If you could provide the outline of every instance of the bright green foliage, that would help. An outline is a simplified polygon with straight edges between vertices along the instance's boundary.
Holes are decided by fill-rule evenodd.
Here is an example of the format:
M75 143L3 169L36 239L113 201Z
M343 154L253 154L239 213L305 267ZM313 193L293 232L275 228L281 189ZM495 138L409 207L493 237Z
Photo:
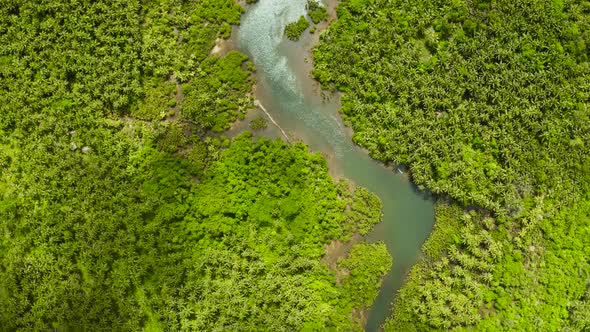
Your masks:
M338 198L337 190L327 173L326 163L320 155L310 155L302 143L291 147L280 141L261 140L254 144L248 134L236 138L230 148L222 153L199 185L190 180L192 165L149 147L137 148L129 145L124 132L112 135L103 130L101 140L87 141L97 150L87 154L72 150L67 144L53 153L50 170L37 170L47 159L47 150L24 150L28 158L5 149L13 161L3 174L4 178L20 178L19 184L31 189L17 191L13 184L3 188L2 213L5 217L0 259L3 267L1 281L2 322L7 329L26 326L42 329L50 325L74 329L89 327L127 330L155 323L171 328L251 330L258 328L297 330L308 324L321 327L359 326L349 318L352 307L365 307L375 296L382 276L388 270L391 260L383 246L370 246L361 253L351 252L351 262L343 265L351 271L350 284L336 285L334 273L318 262L328 241L347 236L346 201ZM362 253L376 262L367 270L355 262ZM364 303L351 302L360 288L367 297ZM37 192L56 183L64 185L42 194ZM117 154L118 158L105 159L105 155ZM79 137L84 142L91 134Z
M575 331L577 330L582 331L590 329L590 286L589 286L583 296L579 300L574 302L571 307L570 312L570 319L572 323L571 326L572 326L571 331Z
M199 300L175 299L176 304L196 314L199 318L188 323L196 330L209 330L215 327L236 330L250 330L262 327L275 330L298 330L304 326L333 327L354 326L350 319L351 308L367 304L349 305L350 291L345 282L342 287L335 283L334 274L318 261L324 253L324 246L329 240L347 236L347 222L342 213L346 206L346 201L338 198L336 188L327 174L326 163L319 154L310 155L305 146L299 143L290 148L284 142L261 139L253 145L250 133L235 138L232 145L208 171L201 185L195 187L187 199L188 208L182 221L174 224L174 242L184 248L192 248L193 258L187 266L189 281L186 285L177 284L171 289L181 289L188 294L199 289ZM365 291L370 290L368 301L373 300L382 277L389 267L383 264L370 273L374 277L360 286ZM392 259L384 248L375 246L365 250L364 254L374 256L375 261ZM167 314L166 322L178 319L177 314ZM350 265L350 269L356 273L365 268Z
M346 206L346 201L338 199L335 187L328 176L326 163L320 155L308 155L306 146L297 142L292 149L281 141L271 141L261 138L257 144L251 144L250 135L242 135L235 139L230 148L222 153L220 162L207 172L205 182L200 186L196 200L193 204L199 217L202 221L189 230L190 235L183 238L194 237L203 243L203 248L207 248L209 239L221 240L228 231L241 237L261 240L260 245L268 245L269 249L260 249L262 253L270 254L270 249L277 250L277 254L286 254L292 250L306 254L313 258L320 258L323 254L323 244L329 239L335 239L346 235L346 219L342 213ZM242 226L245 234L239 233Z
M176 103L175 95L176 91L176 86L174 82L168 81L163 81L160 79L154 78L150 80L146 80L143 92L145 97L140 99L137 104L131 111L131 115L138 119L147 120L160 120L166 116L170 107L174 107Z
M573 331L582 331L588 328L588 291L590 287L590 203L586 202L571 209L562 212L551 218L541 221L538 228L531 231L530 235L519 245L508 245L504 252L509 253L495 269L491 288L484 298L485 307L497 308L498 314L489 316L485 315L478 328L488 330L494 326L500 327L504 330L526 330L532 328L536 330L555 331L566 329Z
M144 66L155 66L147 73L158 76L162 80L174 82L178 86L173 97L180 102L179 109L184 119L190 121L201 129L219 132L229 128L229 124L242 117L251 103L247 94L251 91L253 82L249 74L254 70L251 65L242 70L242 65L248 58L244 55L233 50L224 57L208 57L217 37L228 38L231 31L231 24L238 24L243 9L232 0L214 0L210 1L187 2L183 4L173 1L165 1L159 4L151 3L146 5L147 9L144 38ZM165 103L157 101L165 98L159 96L166 92L165 87L148 88L145 93L147 97L143 102L146 106L140 105L139 111L132 113L142 119L150 120L169 113L169 109L177 104L169 98ZM142 114L154 114L150 117Z
M506 239L507 230L490 217L477 213L465 213L457 206L439 205L437 209L437 222L435 230L422 249L427 255L426 259L413 268L404 287L397 298L394 315L385 327L395 331L402 327L409 331L448 328L454 325L476 325L476 330L534 330L553 331L565 330L580 331L588 324L587 308L590 271L590 204L586 203L543 221L525 237Z
M314 74L324 87L344 91L341 111L346 122L354 128L353 140L368 149L374 158L409 165L414 182L437 193L448 194L462 206L486 208L468 213L454 204L440 203L435 231L424 247L425 258L412 272L396 303L394 315L387 325L389 330L438 330L472 328L479 330L583 330L588 319L582 312L587 306L588 274L588 193L590 189L590 65L588 61L590 36L590 7L587 1L467 1L345 0L337 8L338 17L314 52Z
M354 195L351 199L351 204L350 209L346 211L346 215L349 220L358 227L356 231L362 235L368 234L372 227L381 220L381 201L379 197L364 188L358 188L354 193Z
M190 82L182 86L184 97L181 106L182 111L185 118L205 129L210 129L216 133L230 128L229 124L244 116L245 112L251 105L250 98L245 96L252 88L253 83L250 77L250 71L242 69L242 64L247 60L246 56L236 51L231 51L224 58L211 57L204 61L195 78Z
M520 10L520 2L500 1L491 8L489 2L481 1L468 5L464 1L419 3L398 0L393 3L381 0L372 6L364 6L361 14L355 14L352 1L344 1L338 10L339 19L331 28L315 51L315 75L325 87L333 86L347 93L343 101L342 112L355 128L354 141L368 148L374 158L412 165L414 180L438 193L449 193L463 204L475 204L499 212L519 217L524 211L523 198L540 195L549 190L562 192L565 197L576 197L590 189L590 156L582 152L589 147L590 124L588 108L590 67L586 58L588 40L590 21L586 6L575 1L564 1L564 12L556 12L549 1L526 2L527 10ZM473 33L468 29L475 24Z
M352 13L359 14L368 6L372 5L374 2L374 0L350 0L349 2L348 0L349 9Z
M78 150L72 151L68 136L59 137L35 134L34 141L53 140L57 145L22 145L13 155L11 166L4 170L2 180L3 186L0 213L2 217L2 244L0 252L0 294L1 312L0 325L7 330L27 327L34 330L46 330L51 326L79 330L83 327L102 329L128 330L144 324L146 318L139 306L140 299L134 296L134 290L152 275L156 264L166 264L166 257L162 256L169 244L166 239L165 226L175 214L176 207L168 209L165 214L157 214L160 204L175 201L175 195L186 195L188 186L187 175L180 160L172 160L147 149L138 151L123 132L116 133L96 123L92 128L78 128L75 140L93 148L85 154ZM160 183L156 196L153 189L155 184L146 179Z
M325 160L319 154L311 155L303 144L289 145L268 140L253 142L249 133L235 139L202 137L203 129L224 127L236 118L235 107L222 104L245 100L251 86L250 73L241 69L245 56L233 51L223 58L208 57L216 36L226 36L229 24L238 24L241 10L233 1L218 0L185 2L165 1L84 1L72 3L65 1L13 1L0 6L0 205L0 330L65 330L164 331L251 330L360 329L359 323L353 319L350 289L336 281L336 273L320 262L327 242L346 238L361 225L374 223L373 213L352 221L346 214L353 192L343 195L329 177ZM225 92L203 106L208 116L190 112L160 121L180 99L184 109L198 95L193 89L210 84ZM384 270L378 269L372 284L363 283L367 294L374 294ZM387 260L386 253L377 247L364 253ZM359 212L378 208L373 200L365 199L369 206L354 206ZM193 88L183 101L181 82ZM351 265L350 275L362 272ZM196 114L193 124L184 120Z
M295 41L299 40L302 34L310 25L309 21L303 16L301 16L296 22L292 22L286 25L285 29L285 33L288 38L293 41Z
M392 260L384 243L376 243L372 244L363 243L353 246L347 258L339 261L338 266L349 271L342 282L344 288L348 294L352 296L350 299L352 308L365 308L370 306L378 294L379 288L374 286L380 284L380 278L391 269Z
M238 24L243 9L232 0L184 1L162 0L160 1L147 1L142 6L143 13L141 29L143 42L141 58L146 76L155 76L168 79L171 73L175 74L175 79L184 82L191 79L195 75L201 62L206 59L214 46L217 38L228 38L231 32L231 24Z
M1 4L0 10L0 56L2 65L0 69L0 111L4 128L28 128L54 120L46 117L40 119L30 112L30 108L61 108L70 114L87 112L80 109L79 104L87 104L92 100L93 111L102 112L106 106L119 113L135 98L141 89L140 67L141 33L137 24L139 7L138 1L113 1L108 4L102 1L90 3L83 6L66 1L55 1L39 4L28 1L12 1ZM117 26L104 23L117 17Z
M494 238L496 234L487 229L481 229L476 226L481 216L474 211L467 213L457 206L448 206L441 203L436 210L437 223L434 232L424 245L423 250L428 257L413 268L404 287L396 300L396 310L392 321L389 321L387 327L392 330L396 330L396 326L400 326L409 331L414 330L447 329L454 325L470 325L479 321L478 307L473 304L481 305L484 293L490 282L495 265L503 256L502 243Z
M328 16L326 7L320 4L319 0L308 0L306 6L308 16L309 16L314 24L317 24L324 20L326 20Z
M183 15L178 15L176 20L181 28L178 28L180 37L187 42L182 47L186 54L192 59L200 61L205 59L213 46L216 37L229 38L231 31L231 24L235 25L239 24L240 18L243 8L232 0L209 0L207 1L183 1L181 8Z

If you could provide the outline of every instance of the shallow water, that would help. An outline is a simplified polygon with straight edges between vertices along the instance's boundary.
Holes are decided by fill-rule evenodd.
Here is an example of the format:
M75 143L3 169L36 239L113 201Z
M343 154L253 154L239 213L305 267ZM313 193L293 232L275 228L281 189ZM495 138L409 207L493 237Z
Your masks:
M406 176L371 159L364 150L352 144L350 130L343 125L338 113L339 97L334 95L326 102L316 82L310 78L311 58L310 48L318 39L317 32L314 36L306 32L300 42L291 42L282 36L285 24L296 20L305 13L305 0L261 0L251 6L243 16L241 25L234 33L237 49L248 55L257 68L255 97L285 131L309 145L312 151L321 151L327 159L333 177L344 177L356 184L367 188L378 195L383 203L383 219L366 238L371 241L384 241L394 260L393 268L386 277L379 295L369 312L366 331L377 331L389 314L391 303L408 270L419 258L421 246L431 231L434 220L433 201L426 195L416 190ZM256 134L273 137L282 137L281 132L269 120L269 128ZM247 129L247 120L236 126L230 134ZM327 3L330 13L334 10L335 2ZM264 114L258 109L247 118Z

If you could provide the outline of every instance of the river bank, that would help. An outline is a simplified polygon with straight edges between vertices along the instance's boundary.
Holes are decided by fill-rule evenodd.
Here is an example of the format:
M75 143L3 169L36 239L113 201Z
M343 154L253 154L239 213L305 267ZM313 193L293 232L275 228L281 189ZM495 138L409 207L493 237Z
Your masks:
M396 171L392 165L386 165L369 157L366 151L352 143L352 129L345 126L338 112L340 105L340 95L326 93L310 75L313 65L311 50L318 40L322 30L329 26L327 21L312 35L306 31L299 42L288 41L283 35L283 27L305 13L305 0L260 0L257 4L251 5L243 16L241 26L233 29L233 42L238 50L248 55L257 69L254 96L279 126L269 125L266 129L255 132L255 137L279 138L283 136L279 127L295 140L300 140L309 145L311 150L321 152L327 160L331 176L336 179L342 177L349 179L353 184L365 187L379 196L383 203L383 219L365 239L371 242L384 241L394 260L393 267L384 279L380 293L365 317L367 331L377 331L389 314L392 302L408 271L420 256L420 248L431 231L434 220L433 201L428 195L416 189L407 176ZM247 114L244 120L234 125L228 133L230 136L249 129L249 120L265 114L262 110L256 109ZM333 20L338 1L330 0L326 4Z

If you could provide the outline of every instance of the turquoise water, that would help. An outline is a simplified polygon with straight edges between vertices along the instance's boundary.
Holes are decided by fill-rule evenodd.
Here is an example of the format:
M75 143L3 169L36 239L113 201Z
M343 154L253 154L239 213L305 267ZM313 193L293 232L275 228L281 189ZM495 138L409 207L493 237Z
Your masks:
M314 151L321 151L327 158L331 174L335 177L344 177L356 184L367 188L378 195L383 203L383 220L368 236L369 241L384 241L394 259L393 268L386 277L379 295L369 312L366 327L366 331L377 331L388 315L395 294L402 284L404 276L419 257L421 247L431 230L434 222L433 201L426 195L416 190L406 176L371 159L366 152L352 143L349 129L343 125L338 114L339 96L331 96L328 101L324 98L316 82L310 78L311 58L310 49L318 38L317 34L311 35L306 32L299 42L292 42L283 37L284 26L305 13L305 0L260 0L243 14L241 26L235 31L236 48L250 56L257 69L255 97L284 131L305 142ZM281 138L282 134L269 120L269 128L261 135ZM334 4L328 4L332 13ZM235 131L241 130L239 124Z

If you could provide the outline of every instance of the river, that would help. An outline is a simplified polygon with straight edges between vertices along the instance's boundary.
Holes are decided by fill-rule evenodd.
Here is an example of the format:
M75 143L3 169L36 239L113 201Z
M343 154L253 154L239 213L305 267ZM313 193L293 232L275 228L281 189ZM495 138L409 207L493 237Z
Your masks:
M338 112L340 104L338 94L325 98L317 83L310 77L311 57L310 49L318 41L318 31L314 34L305 33L299 42L288 41L283 35L284 25L296 20L305 13L306 0L260 0L250 7L242 17L241 26L234 30L233 39L234 47L248 55L257 68L255 97L268 113L284 131L308 144L312 151L320 151L327 158L331 175L336 178L343 177L358 185L365 187L379 196L383 204L383 219L367 237L367 241L384 241L394 260L393 268L384 279L380 293L369 311L365 331L377 331L390 313L391 304L407 272L420 256L420 248L432 229L434 218L433 200L426 194L418 191L405 174L401 174L397 168L388 167L370 158L364 150L353 144L350 129L343 125ZM283 133L269 121L269 128L256 134L257 136L282 137ZM232 130L233 133L247 129L248 119L263 114L259 110L249 113L247 120L237 124ZM333 15L336 3L332 0L324 0Z

